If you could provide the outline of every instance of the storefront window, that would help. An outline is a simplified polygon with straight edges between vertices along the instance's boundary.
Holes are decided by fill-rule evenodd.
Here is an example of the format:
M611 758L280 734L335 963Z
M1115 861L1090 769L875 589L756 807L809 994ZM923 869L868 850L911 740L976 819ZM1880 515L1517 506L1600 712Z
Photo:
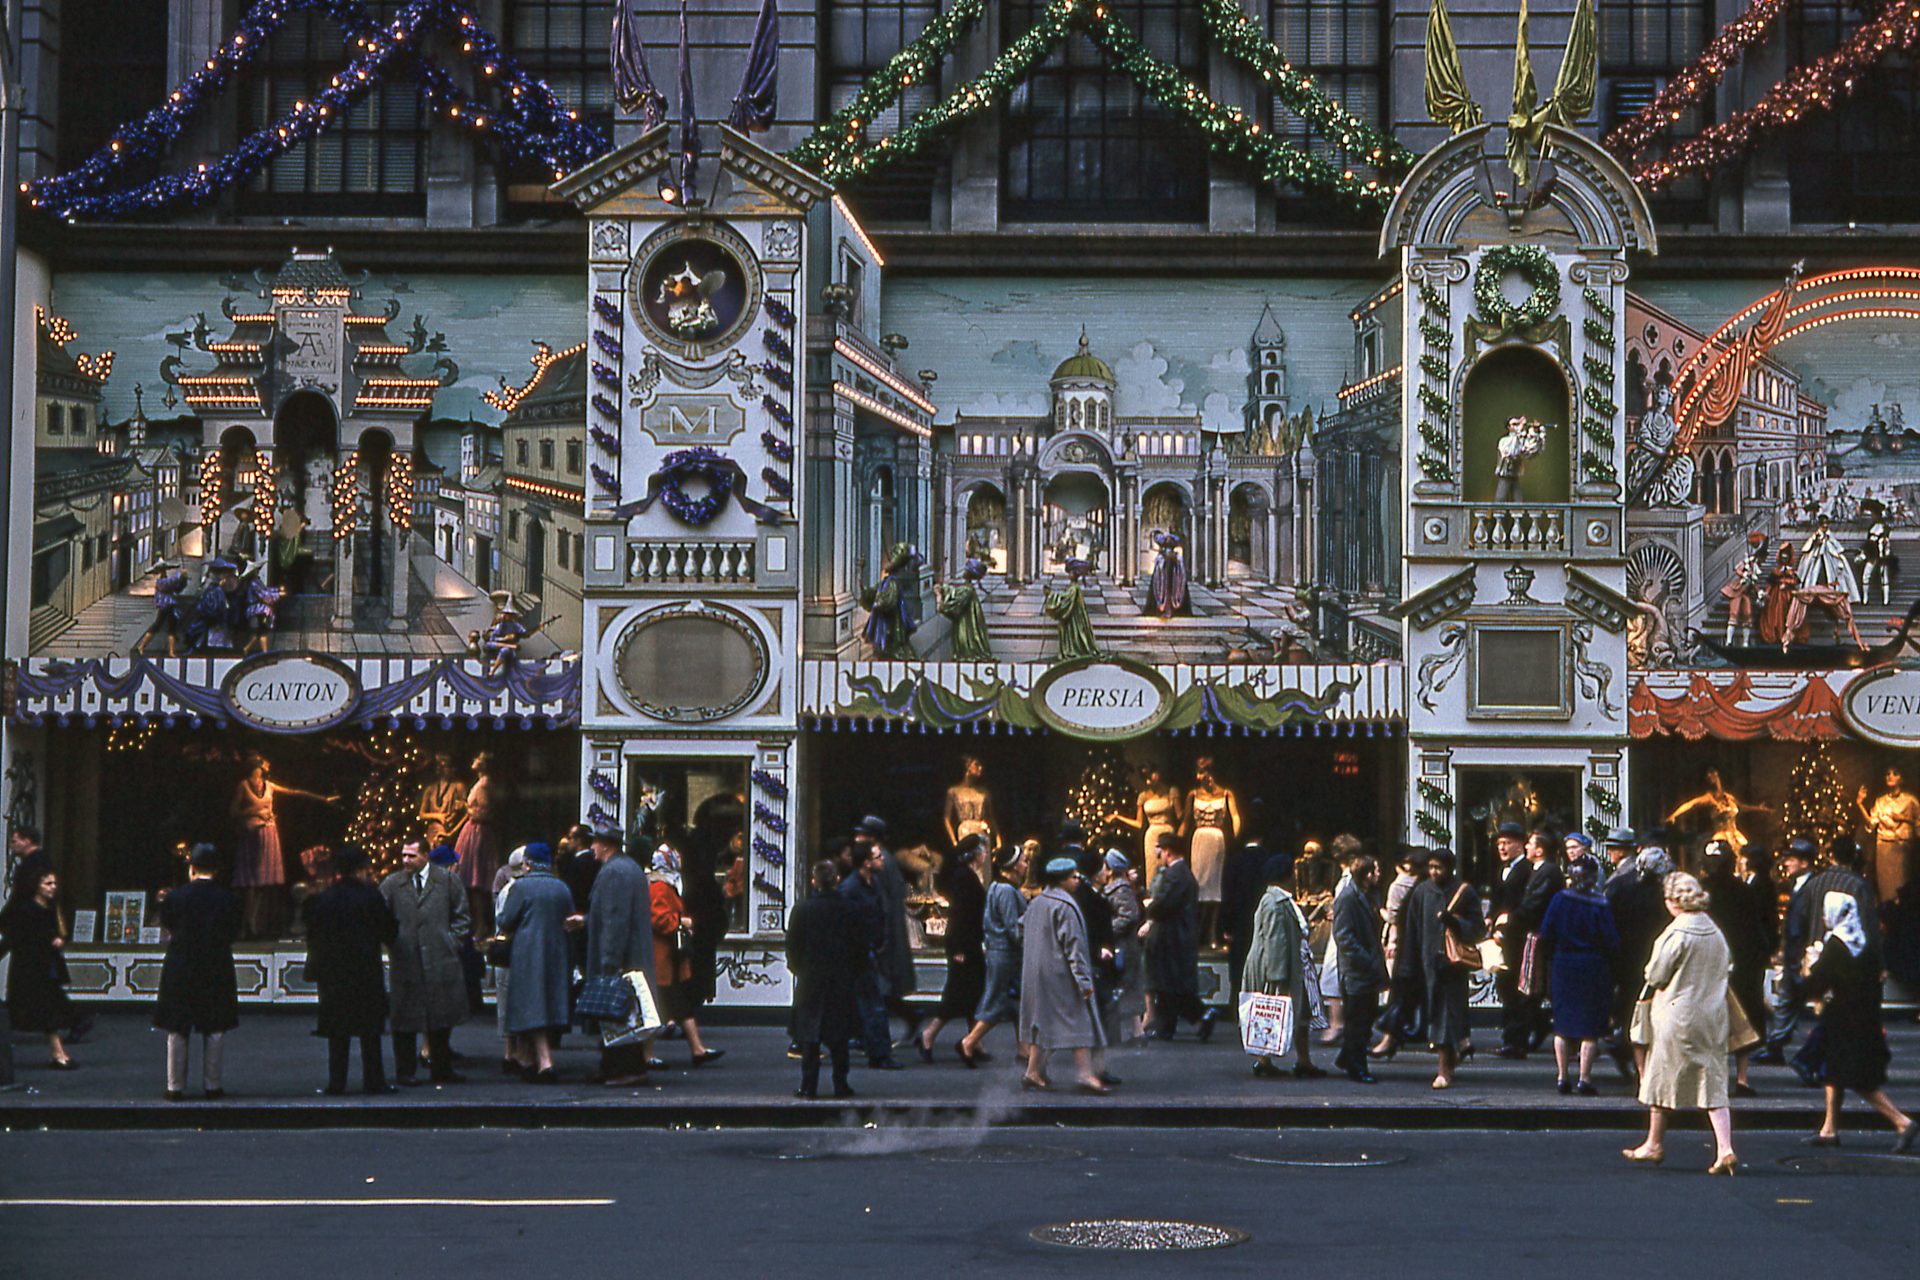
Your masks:
M748 912L751 866L747 844L748 763L742 759L674 760L636 760L631 767L629 795L633 797L629 828L635 835L629 850L644 867L658 843L671 844L682 856L683 900L695 937L744 934L750 931ZM715 920L724 921L724 929L714 928Z

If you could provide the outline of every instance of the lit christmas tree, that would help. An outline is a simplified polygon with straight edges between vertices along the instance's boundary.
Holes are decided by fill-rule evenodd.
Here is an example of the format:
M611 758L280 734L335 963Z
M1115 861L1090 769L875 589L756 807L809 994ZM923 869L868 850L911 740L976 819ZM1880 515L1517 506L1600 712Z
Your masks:
M1111 814L1131 812L1134 798L1124 761L1116 747L1096 747L1077 783L1069 790L1064 808L1066 819L1080 823L1090 845L1118 828L1107 820Z
M378 876L397 868L400 848L417 817L419 796L428 759L427 751L410 735L388 730L373 735L358 751L371 764L371 772L357 790L355 812L347 827L346 841L358 845L369 857Z
M1833 759L1830 744L1822 740L1803 754L1793 767L1783 817L1787 837L1804 836L1816 841L1824 855L1838 836L1852 832L1855 815Z

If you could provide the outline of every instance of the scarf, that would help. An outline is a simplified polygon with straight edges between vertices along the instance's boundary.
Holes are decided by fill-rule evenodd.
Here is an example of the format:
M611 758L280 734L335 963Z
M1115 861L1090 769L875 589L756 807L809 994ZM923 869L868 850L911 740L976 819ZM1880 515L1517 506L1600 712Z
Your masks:
M1853 957L1860 957L1866 949L1867 942L1855 899L1844 891L1829 890L1825 893L1823 905L1824 920L1829 936L1838 939Z
M681 860L680 855L669 846L663 844L656 849L652 856L649 869L649 879L656 881L666 883L678 894L682 893Z

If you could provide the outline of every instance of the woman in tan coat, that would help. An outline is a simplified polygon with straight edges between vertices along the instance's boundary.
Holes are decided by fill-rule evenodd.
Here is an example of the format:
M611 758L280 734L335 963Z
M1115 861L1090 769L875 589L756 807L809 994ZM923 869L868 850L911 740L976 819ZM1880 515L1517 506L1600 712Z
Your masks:
M1733 1175L1737 1162L1732 1146L1727 1076L1728 1026L1727 998L1731 955L1724 936L1706 913L1708 895L1694 876L1678 872L1666 876L1664 887L1665 906L1674 919L1658 939L1645 971L1647 990L1651 992L1651 1044L1642 1078L1639 1099L1650 1107L1649 1130L1644 1144L1622 1151L1628 1160L1657 1164L1664 1159L1663 1141L1668 1112L1687 1106L1707 1109L1718 1152L1708 1173Z

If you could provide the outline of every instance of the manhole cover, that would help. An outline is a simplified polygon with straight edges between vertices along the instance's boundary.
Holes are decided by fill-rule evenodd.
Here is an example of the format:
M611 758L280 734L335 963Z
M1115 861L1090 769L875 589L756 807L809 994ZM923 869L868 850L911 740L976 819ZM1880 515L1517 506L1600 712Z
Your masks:
M927 1160L944 1163L1019 1164L1076 1158L1082 1153L1075 1150L1053 1147L1004 1144L984 1144L975 1146L957 1146L931 1149L920 1153Z
M1030 1235L1036 1242L1074 1248L1125 1251L1176 1251L1221 1248L1243 1243L1251 1238L1247 1232L1213 1224L1165 1220L1097 1219L1045 1225L1031 1230Z
M1265 1165L1317 1168L1374 1168L1404 1163L1408 1158L1404 1153L1337 1151L1299 1149L1276 1152L1236 1152L1231 1155L1234 1160Z
M1865 1153L1855 1154L1820 1153L1792 1155L1780 1159L1778 1164L1796 1173L1880 1176L1920 1176L1920 1160L1909 1156Z

